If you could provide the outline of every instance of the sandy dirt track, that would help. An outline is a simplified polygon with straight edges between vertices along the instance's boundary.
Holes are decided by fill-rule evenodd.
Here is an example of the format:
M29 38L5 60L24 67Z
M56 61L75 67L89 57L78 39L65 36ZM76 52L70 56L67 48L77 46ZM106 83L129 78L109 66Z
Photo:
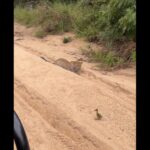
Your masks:
M58 58L65 58L68 60L76 60L79 58L87 59L81 55L80 48L88 44L82 40L76 39L67 44L62 44L63 35L52 35L48 36L43 39L38 39L32 36L32 29L28 29L18 24L15 24L14 43L15 43L14 52L15 61L14 80L15 112L17 112L24 126L28 136L31 148L31 150L135 150L135 128L136 130L135 122L136 104L135 97L136 93L135 89L136 85L135 84L136 76L134 67L112 72L96 71L98 70L93 69L95 64L83 62L82 73L78 75L72 72L66 70L49 62L45 61L39 57L43 56L52 61ZM94 111L97 107L103 116L102 120L95 120L96 115ZM71 36L75 36L73 34L67 33Z

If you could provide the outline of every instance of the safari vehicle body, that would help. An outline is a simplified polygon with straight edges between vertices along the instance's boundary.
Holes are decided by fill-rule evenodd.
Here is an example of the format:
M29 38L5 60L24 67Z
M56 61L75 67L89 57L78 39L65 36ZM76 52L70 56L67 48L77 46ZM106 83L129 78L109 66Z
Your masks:
M21 121L15 111L14 113L14 139L16 146L17 150L30 150L30 149L27 137L23 126L21 122Z

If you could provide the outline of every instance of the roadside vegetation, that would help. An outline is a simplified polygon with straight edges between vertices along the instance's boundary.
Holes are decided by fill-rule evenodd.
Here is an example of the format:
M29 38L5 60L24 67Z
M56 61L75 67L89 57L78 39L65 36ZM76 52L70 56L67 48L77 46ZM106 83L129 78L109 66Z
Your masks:
M94 42L98 44L102 44L108 49L107 52L95 52L94 50L90 56L96 61L100 61L106 64L111 67L117 65L128 63L130 62L135 63L136 61L136 49L135 45L136 41L136 0L33 0L35 1L27 0L14 0L15 7L14 11L15 21L27 26L28 27L35 27L38 29L34 35L41 38L49 34L61 34L65 32L73 32L79 37L83 37L90 42ZM64 37L63 42L67 44L70 40Z

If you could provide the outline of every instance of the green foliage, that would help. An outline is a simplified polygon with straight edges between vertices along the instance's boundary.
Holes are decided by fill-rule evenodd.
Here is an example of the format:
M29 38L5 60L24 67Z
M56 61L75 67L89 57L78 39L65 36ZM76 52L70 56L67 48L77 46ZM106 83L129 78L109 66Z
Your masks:
M64 37L63 39L63 43L66 43L71 42L71 37Z
M112 41L128 39L135 39L136 31L136 4L135 0L62 0L64 1L58 0L37 0L33 2L39 3L35 9L39 12L38 21L42 26L46 26L46 30L56 32L63 32L67 31L74 30L78 35L87 37L88 40L91 41L103 40ZM27 12L20 10L23 15L21 20L25 19L27 23L34 20L36 20L31 18L36 15L30 13L32 12ZM15 0L16 3L25 3L29 2L31 3L34 1L28 0ZM15 8L15 12L17 11Z
M15 8L14 14L16 22L17 21L28 26L31 26L36 24L37 20L37 12L34 8L32 11L30 11L26 8L23 9L22 7L18 6Z
M131 60L132 62L136 62L136 51L134 49L131 54Z
M101 13L102 15L102 19L100 18L101 23L100 24L100 29L104 31L103 32L104 37L108 37L109 39L118 40L126 38L135 38L136 24L136 17L135 0L111 0L106 7Z
M42 38L46 36L47 34L47 33L40 29L36 31L34 35L39 38Z
M83 5L87 7L85 8L88 9L88 15L83 15L85 16L85 20L81 18L81 22L87 23L87 27L85 29L84 27L84 32L91 36L95 37L101 40L111 40L113 41L118 40L131 39L135 39L136 27L136 7L135 0L90 0L82 0L82 4L86 4L89 6ZM92 9L93 11L90 10ZM92 29L92 33L91 31Z

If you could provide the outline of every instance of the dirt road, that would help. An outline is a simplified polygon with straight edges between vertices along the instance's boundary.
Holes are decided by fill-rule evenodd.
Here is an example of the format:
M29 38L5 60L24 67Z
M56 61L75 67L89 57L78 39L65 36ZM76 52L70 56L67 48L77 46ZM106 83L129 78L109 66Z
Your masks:
M28 29L15 23L15 53L14 51L15 59L15 70L14 72L15 76L14 81L15 109L23 123L29 139L31 150L135 150L135 115L136 111L135 98L135 68L130 68L113 72L97 71L93 69L94 65L85 61L82 68L83 72L79 75L64 69L49 62L45 61L39 57L43 56L52 61L58 58L65 58L68 60L75 60L79 58L87 59L81 55L80 48L85 46L88 44L81 40L75 38L72 42L65 44L62 43L63 35L53 35L46 37L43 39L38 39L32 36L32 29ZM93 110L98 108L103 117L102 120L95 120L96 114ZM71 36L75 36L74 35L67 33Z

